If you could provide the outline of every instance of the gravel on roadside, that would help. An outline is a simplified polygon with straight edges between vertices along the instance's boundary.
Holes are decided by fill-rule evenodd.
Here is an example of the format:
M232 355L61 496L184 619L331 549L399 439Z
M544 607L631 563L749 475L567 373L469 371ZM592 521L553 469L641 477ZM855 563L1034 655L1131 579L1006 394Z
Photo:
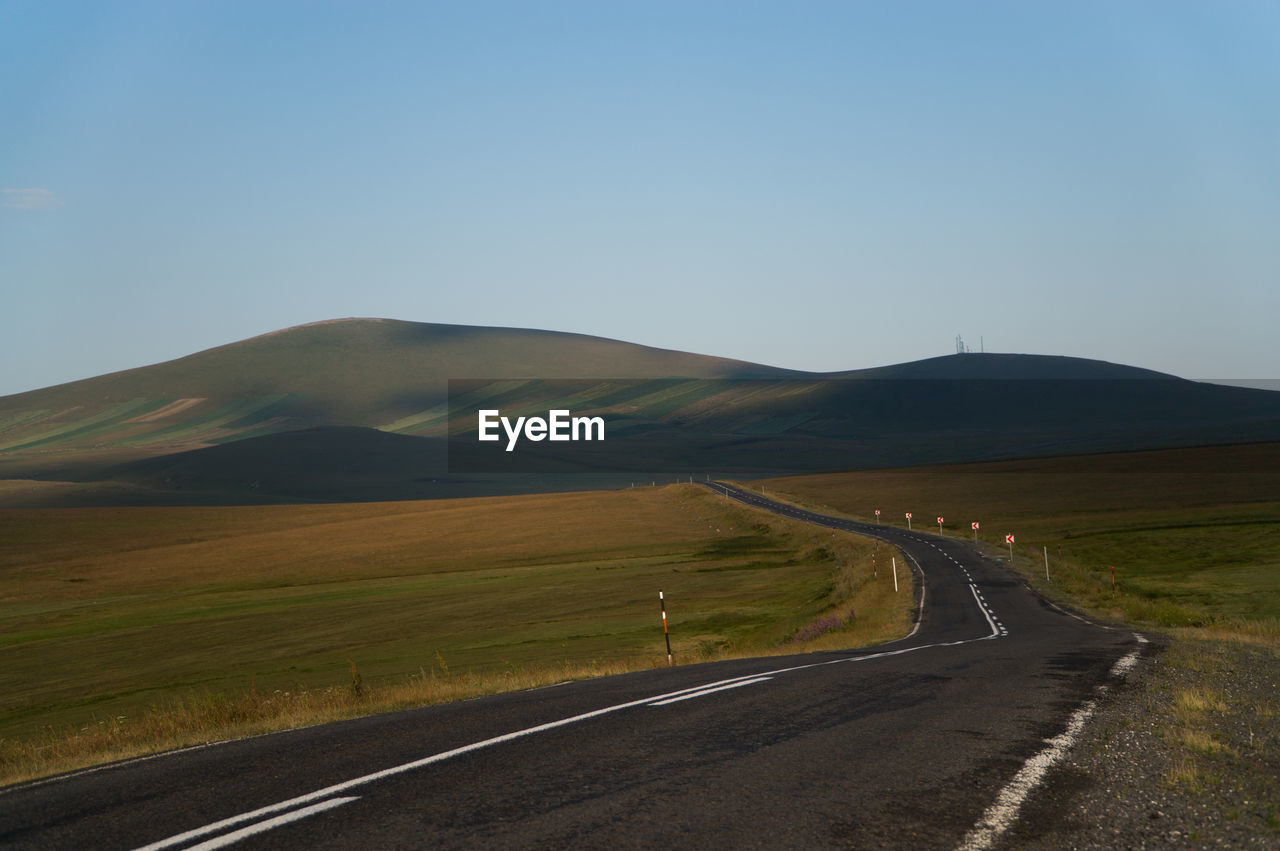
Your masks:
M1077 744L1025 803L1018 821L997 845L1004 849L1280 848L1280 654L1273 647L1181 637L1152 640L1138 666L1106 692Z

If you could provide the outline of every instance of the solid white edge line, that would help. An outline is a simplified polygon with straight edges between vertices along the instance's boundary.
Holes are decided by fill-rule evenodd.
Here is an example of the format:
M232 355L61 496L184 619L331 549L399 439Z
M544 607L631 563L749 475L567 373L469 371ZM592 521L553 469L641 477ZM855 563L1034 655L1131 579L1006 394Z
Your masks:
M727 680L692 687L596 710L473 743L346 781L274 804L214 822L140 847L137 851L157 851L183 844L187 841L218 832L230 827L326 798L349 789L452 758L459 755L533 734L564 726L620 710L650 703L654 701L729 683L761 676L753 674Z
M996 799L958 846L959 851L980 851L989 847L1013 822L1027 796L1039 783L1049 768L1063 757L1074 743L1096 707L1096 700L1089 700L1079 707L1072 715L1064 732L1047 741L1048 747L1029 758L1020 770L1001 790Z
M1062 759L1074 744L1097 706L1097 699L1091 699L1084 702L1072 715L1064 732L1047 741L1048 747L1029 758L1020 770L999 792L996 799L957 847L957 851L983 851L991 846L1015 821L1023 803L1053 765ZM1140 645L1116 662L1110 670L1110 677L1124 677L1137 663L1141 654L1141 646L1149 642L1142 634L1133 633ZM1097 688L1098 696L1105 694L1108 686L1104 684Z
M919 579L918 584L920 588L920 598L918 602L915 620L913 627L904 640L913 637L919 630L923 622L925 602L927 591L927 584L924 580L923 570L916 559L910 553L903 551L906 557L914 567Z
M1096 709L1097 700L1088 700L1073 713L1064 732L1047 741L1049 747L1030 758L1010 782L1003 787L997 798L958 847L962 851L980 851L989 847L1015 820L1026 797L1039 784L1050 767L1063 758L1075 742L1086 723ZM1110 670L1109 676L1116 678L1125 676L1139 661L1142 646L1150 642L1141 633L1132 633L1140 646L1116 662ZM1003 627L997 628L976 587L971 581L970 588L992 631L985 639L1007 634ZM867 659L898 654L924 648L917 647L856 658ZM947 646L969 642L963 641L927 646ZM1107 685L1098 687L1098 694L1106 693ZM852 661L855 659L843 659L835 661ZM1084 622L1083 618L1071 615Z
M1139 661L1141 650L1141 646L1116 662L1110 670L1109 675L1114 678L1124 677ZM1133 635L1140 645L1144 645L1148 643L1148 639L1139 633L1134 632Z
M969 584L980 609L987 621L992 631L991 637L996 637L999 633L999 629L992 620L991 616L984 605L975 585Z
M249 812L240 814L139 847L136 851L157 851L183 844L187 841L218 832L230 827L327 798L340 792L413 770L457 756L536 733L561 727L632 707L649 704L688 693L755 678L766 679L784 673L835 664L884 658L937 647L950 647L998 637L999 633L993 626L992 634L973 639L943 642L801 665L738 677L615 705L473 743L346 781ZM918 631L920 619L908 637ZM924 598L922 593L920 608L922 614Z
M713 688L709 688L651 703L650 706L663 706L682 701L697 698L718 692L750 685L770 680L773 677L761 676L755 678L727 684Z
M231 845L249 837L354 801L360 798L352 796L327 800L314 805L253 824L228 834L207 841L191 847L186 851L211 851Z
M910 632L902 640L910 639L918 632L922 624L927 590L927 584L924 580L923 570L913 555L905 550L899 550L914 566L919 578L919 586L921 591L914 625ZM771 510L769 504L777 505L780 503L769 503L759 496L748 491L736 490L731 494L727 486L717 483L726 498L731 498L745 505L757 507L766 510ZM893 547L893 543L890 539L867 533L858 532L834 526L826 526L835 530L866 537L876 537ZM825 516L812 512L808 513L813 517L823 518ZM861 521L848 520L855 524ZM840 521L845 518L832 518ZM810 519L805 522L815 522Z
M780 674L831 665L885 658L932 648L958 646L995 637L987 634L978 638L936 643L800 665L713 682L611 706L476 742L346 781L178 834L141 847L136 851L158 851L180 845L197 838L219 832L230 827L326 798L347 790L498 744L623 710L722 686L730 686L745 680L769 679Z

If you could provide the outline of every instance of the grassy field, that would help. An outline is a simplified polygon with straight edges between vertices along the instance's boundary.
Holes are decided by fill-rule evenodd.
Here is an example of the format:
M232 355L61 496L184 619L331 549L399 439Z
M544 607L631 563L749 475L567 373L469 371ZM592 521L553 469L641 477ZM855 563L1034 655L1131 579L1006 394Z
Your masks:
M893 596L888 576L872 577L873 542L740 508L694 485L621 491L422 502L220 508L115 508L0 511L0 783L194 742L666 663L655 596L666 593L677 662L868 644L903 634L909 626L911 590ZM1002 555L1004 534L1016 534L1015 567L1047 594L1177 638L1169 659L1192 659L1229 644L1276 660L1280 641L1280 444L1256 445L769 479L755 485L770 494L851 516L897 523L909 509L921 531L936 531L940 514L947 534L971 538L970 521L981 522L980 540ZM1179 767L1223 757L1188 749ZM1043 553L1048 549L1051 580L1044 580Z
M1191 627L1275 638L1280 634L1280 444L1275 443L782 478L756 482L757 489L870 521L879 507L883 522L905 525L904 513L912 511L914 529L937 534L936 516L944 517L944 534L973 539L970 523L979 522L978 539L1007 552L1005 534L1015 535L1014 556L1029 578L1051 594L1063 594L1103 616L1154 627ZM1044 556L1047 549L1051 581L1044 583ZM1113 566L1118 585L1110 586Z
M1280 443L773 479L755 482L756 489L800 504L870 520L879 507L883 521L905 525L904 512L912 511L914 529L937 534L937 516L944 516L944 533L972 539L970 522L980 522L979 539L994 556L1008 558L1004 535L1015 534L1014 569L1042 593L1104 618L1169 637L1169 644L1131 697L1159 739L1149 750L1162 756L1163 769L1141 782L1158 785L1189 811L1210 812L1258 837L1280 835L1280 705L1274 685L1280 675ZM1118 807L1142 811L1150 802L1143 785L1126 785L1121 772L1105 768L1093 781L1111 791ZM1124 752L1110 752L1101 764L1126 760Z
M894 595L888 575L872 576L873 542L744 509L693 485L620 491L448 501L250 508L139 508L0 511L0 770L7 781L150 750L363 713L666 663L656 594L665 591L676 662L873 643L904 634L910 626L911 588Z

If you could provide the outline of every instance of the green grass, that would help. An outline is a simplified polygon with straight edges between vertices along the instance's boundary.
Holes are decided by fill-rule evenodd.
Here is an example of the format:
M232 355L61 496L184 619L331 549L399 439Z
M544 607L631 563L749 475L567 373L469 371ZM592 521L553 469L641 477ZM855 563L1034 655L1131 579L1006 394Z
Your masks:
M687 485L611 492L405 503L255 508L139 508L0 511L0 695L0 773L12 780L126 754L285 726L605 672L666 664L657 594L664 591L677 661L867 644L895 637L909 629L911 592L872 575L873 542L742 508ZM859 615L843 627L798 645L789 639L812 622L853 608ZM359 673L359 695L350 688L353 670Z
M1114 565L1121 592L1112 597L1129 619L1165 626L1207 626L1236 619L1256 621L1280 616L1280 513L1274 505L1242 506L1236 511L1209 518L1199 511L1186 512L1166 511L1157 516L1162 523L1153 526L1148 515L1117 518L1116 527L1081 533L1048 544L1057 552L1056 543L1063 545L1064 560L1075 566L1074 585L1081 586L1093 581L1092 594L1079 587L1075 591L1099 604L1107 599L1096 591L1100 585L1110 594L1110 568ZM1186 525L1179 527L1164 525L1179 519Z
M755 485L768 492L871 521L878 506L885 522L904 526L904 512L912 511L922 532L937 534L936 516L945 516L944 533L972 540L969 522L980 522L979 540L1007 558L1004 534L1015 534L1014 562L1044 593L1062 595L1099 615L1147 627L1182 627L1234 632L1246 640L1280 640L1280 443L1220 447L769 479ZM1044 579L1044 553L1049 555L1049 582Z
M1016 535L1014 568L1038 591L1102 618L1171 637L1167 650L1138 688L1152 695L1147 710L1168 751L1157 779L1206 811L1217 810L1255 826L1261 837L1280 830L1273 803L1280 795L1280 733L1274 700L1266 688L1280 664L1280 444L1253 445L770 479L754 484L769 495L870 521L877 506L886 521L901 526L904 510L927 519L944 515L950 535L972 539L969 522L981 522L980 541L992 556L1007 558L1004 534ZM936 535L936 524L917 523L918 530ZM1049 579L1043 570L1046 549L1049 555Z

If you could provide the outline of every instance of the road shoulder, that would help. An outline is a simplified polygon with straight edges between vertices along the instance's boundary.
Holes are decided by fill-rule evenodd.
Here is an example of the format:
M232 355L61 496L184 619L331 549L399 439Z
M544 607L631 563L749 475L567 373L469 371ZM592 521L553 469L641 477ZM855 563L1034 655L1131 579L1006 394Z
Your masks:
M1026 803L1020 820L1000 844L1000 848L1055 849L1100 849L1210 845L1226 847L1275 847L1280 838L1280 660L1273 648L1180 638L1151 647L1124 684L1118 684L1102 700L1095 716L1071 752Z

